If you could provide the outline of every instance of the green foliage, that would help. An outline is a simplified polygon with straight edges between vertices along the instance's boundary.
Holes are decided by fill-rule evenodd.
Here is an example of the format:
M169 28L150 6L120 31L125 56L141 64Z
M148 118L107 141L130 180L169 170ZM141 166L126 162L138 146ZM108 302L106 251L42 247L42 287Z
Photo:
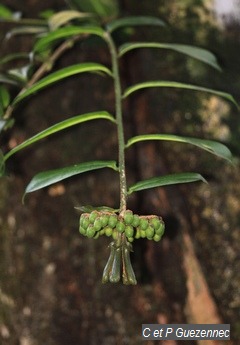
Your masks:
M134 192L140 191L142 190L154 188L164 186L176 184L187 183L199 181L206 182L206 181L200 174L196 173L177 173L179 174L174 174L162 176L160 177L156 177L138 182L130 187L128 191L128 194L132 194Z
M12 16L12 11L7 7L1 4L0 5L0 18L5 19L11 18Z
M126 27L139 26L149 26L147 25L154 26L164 26L165 24L163 21L158 18L154 17L146 16L133 16L131 17L127 17L119 19L117 19L107 24L107 28L108 32L112 33L114 31L118 29Z
M215 141L175 135L166 133L158 134L144 134L132 137L126 143L124 136L123 101L137 91L152 88L172 88L209 93L226 100L238 107L237 103L231 95L221 91L208 88L204 86L165 80L148 80L128 87L122 92L121 78L119 64L119 60L127 53L136 49L165 49L182 54L219 71L221 70L216 58L212 53L205 49L190 45L167 42L132 42L128 41L119 47L115 41L115 31L123 31L127 40L127 33L126 28L133 27L145 27L152 26L160 30L165 26L165 22L158 18L146 16L138 16L118 18L118 7L116 1L106 0L68 0L69 9L55 13L51 11L37 19L28 19L14 17L14 13L5 6L0 5L0 17L5 21L18 25L12 27L6 37L6 42L10 42L13 36L24 35L31 35L33 39L33 45L31 51L24 53L16 53L0 57L0 131L6 130L16 111L18 105L40 91L67 78L80 75L84 73L95 73L101 76L107 76L112 83L115 95L115 115L111 114L105 110L69 117L65 120L55 124L34 135L4 154L0 150L0 174L4 176L6 162L11 156L43 139L63 130L92 120L105 119L114 123L114 129L117 133L118 143L118 161L113 160L80 162L72 166L41 172L34 176L26 188L25 195L77 175L87 172L105 168L110 168L118 173L120 189L119 209L113 209L107 206L95 207L89 205L80 207L80 211L85 213L80 216L79 230L82 235L95 239L102 235L113 237L113 241L110 245L110 256L103 273L102 282L118 282L122 278L124 284L136 284L136 279L130 261L131 242L135 239L144 238L158 242L162 237L165 227L160 216L140 216L127 209L127 199L132 193L148 189L177 184L200 181L207 182L199 173L187 172L155 177L128 186L127 181L125 162L125 151L134 144L150 140L167 141L190 144L228 161L232 159L231 153L226 146ZM68 50L74 50L75 43L85 40L92 36L98 36L111 57L110 67L96 62L88 62L80 63L52 71L56 61ZM10 62L11 68L6 67ZM12 87L16 89L11 93Z
M39 35L44 33L47 32L47 28L43 26L32 26L28 25L30 26L24 26L11 29L8 33L6 37L8 39L12 38L13 36L22 35L34 35L39 34Z
M77 164L72 166L59 169L56 169L39 173L36 175L34 177L28 185L26 189L25 193L30 193L48 186L61 181L70 177L86 172L99 169L106 168L110 168L118 172L118 169L115 161L91 161L83 163Z
M0 85L0 119L4 114L4 110L6 109L10 102L10 96L8 90L2 85Z
M124 55L128 52L132 50L143 48L150 48L167 49L179 52L193 58L203 62L220 71L221 71L221 68L218 63L215 56L210 52L204 49L192 46L185 45L179 44L170 44L151 42L139 42L141 43L135 42L137 43L127 43L119 47L119 55L120 57Z
M160 80L162 81L150 81L141 83L128 87L125 91L122 98L126 98L133 93L139 90L149 88L157 88L155 87L163 88L161 87L168 88L173 88L190 90L210 93L215 95L226 99L231 102L237 107L238 107L238 105L235 100L230 94L223 92L211 89L206 88L201 86L187 84L178 82L170 81L164 81Z
M45 50L51 48L54 44L59 43L59 40L61 40L73 37L73 36L86 34L87 35L96 35L102 38L103 38L104 34L104 30L100 27L96 26L69 26L61 28L60 28L48 33L49 34L45 35L36 42L33 49L35 53L37 53Z
M64 25L69 23L70 21L78 19L84 20L87 18L92 17L92 15L88 13L85 13L73 10L65 10L67 11L62 11L58 13L54 14L48 18L48 24L51 31L53 31Z
M66 1L70 6L71 7L81 11L93 13L98 16L106 20L108 18L112 17L116 17L118 14L118 4L117 0L66 0Z
M4 159L5 161L14 154L21 150L38 141L51 135L68 128L88 121L99 119L106 119L110 121L115 123L115 121L114 117L107 112L105 111L101 111L99 112L89 113L76 116L63 121L54 125L39 133L18 145L6 154Z
M51 74L37 82L26 90L17 96L13 102L13 105L15 105L27 97L42 89L46 88L48 86L61 80L81 73L92 72L103 72L109 75L112 75L111 71L106 67L100 64L96 63L81 63L83 64L78 64L70 66L69 66Z
M153 140L166 141L171 141L190 144L196 146L213 154L227 160L231 162L232 160L232 155L229 149L224 145L218 142L214 141L195 138L185 137L175 135L165 134L145 134L147 135L142 135L134 137L133 137L127 141L126 148L127 148L134 144L138 142Z

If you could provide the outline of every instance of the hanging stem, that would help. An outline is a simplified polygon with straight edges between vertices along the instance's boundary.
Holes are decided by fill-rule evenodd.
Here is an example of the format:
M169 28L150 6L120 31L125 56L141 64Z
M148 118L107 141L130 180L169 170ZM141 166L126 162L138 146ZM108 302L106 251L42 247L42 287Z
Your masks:
M120 214L126 211L127 195L126 171L125 168L125 149L124 132L122 114L122 101L121 82L120 80L119 69L117 51L114 43L110 34L107 31L105 35L107 42L109 46L112 62L112 66L114 82L115 100L116 117L118 137L118 153L119 165L120 187Z
M115 101L116 118L118 139L118 151L119 169L120 191L120 208L119 215L123 217L127 207L127 185L126 180L125 157L125 148L124 131L122 113L122 95L117 50L114 42L109 32L105 32L105 38L108 44L112 61L112 69L114 81ZM124 233L119 233L115 241L110 244L111 251L109 260L104 270L102 282L106 282L108 281L115 283L120 280L121 270L122 267L122 273L123 283L133 285L137 283L134 272L131 265L130 256L130 249L133 247L128 242Z

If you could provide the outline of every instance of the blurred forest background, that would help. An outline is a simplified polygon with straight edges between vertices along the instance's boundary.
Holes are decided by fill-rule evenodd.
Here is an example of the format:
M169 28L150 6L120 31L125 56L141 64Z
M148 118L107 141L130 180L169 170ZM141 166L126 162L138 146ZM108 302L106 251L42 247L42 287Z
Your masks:
M120 284L101 284L101 275L109 254L109 239L91 240L81 237L78 232L79 215L73 207L87 204L117 207L119 187L111 172L106 171L83 174L82 176L29 195L24 206L21 201L26 183L39 171L65 166L90 159L116 159L116 138L111 126L105 123L89 124L50 138L16 155L8 162L8 177L0 180L0 345L66 345L85 344L126 345L141 344L141 323L230 323L232 339L229 344L240 344L240 182L239 166L240 148L239 142L240 114L231 104L213 96L195 92L155 89L136 94L126 104L125 111L126 137L144 133L165 132L222 141L232 150L236 166L232 166L208 154L190 146L170 143L150 143L138 145L127 156L129 182L161 174L195 170L208 179L209 185L199 183L155 189L149 192L142 192L129 200L129 208L140 214L160 214L166 222L166 232L162 242L134 241L133 265L138 279L138 286L124 286ZM213 0L118 0L119 16L140 14L158 16L169 24L166 28L137 29L132 32L133 39L198 45L215 53L224 71L220 73L192 59L169 51L140 50L126 56L121 67L124 86L143 80L159 79L189 82L229 92L240 102L240 3L236 0L234 12L217 17ZM78 78L70 78L39 93L16 109L14 127L1 136L1 148L7 150L39 131L69 116L102 109L113 109L114 95L108 82L95 76L84 75ZM93 44L80 44L71 52L64 54L55 69L86 60L109 64L109 57L104 47ZM37 17L39 13L50 8L56 11L66 8L65 0L27 1L5 0L2 4L22 13L24 17ZM0 55L17 51L27 51L31 45L31 38L24 36L15 37L4 43L3 39L10 26L0 24L2 45ZM201 341L201 345L221 345L216 341ZM169 341L168 345L177 344Z

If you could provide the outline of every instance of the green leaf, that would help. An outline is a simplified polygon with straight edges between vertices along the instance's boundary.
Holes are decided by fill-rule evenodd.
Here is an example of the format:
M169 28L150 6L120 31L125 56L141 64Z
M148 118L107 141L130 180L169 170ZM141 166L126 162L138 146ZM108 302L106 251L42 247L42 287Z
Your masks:
M118 1L116 0L88 0L96 13L101 17L105 18L106 17L111 17L111 18L117 15L119 11L118 8ZM82 0L81 1L82 3Z
M117 16L119 11L118 8L118 1L116 0L66 0L68 4L69 3L70 7L87 12L93 13L97 15L102 18L106 19L106 17L110 17L112 18Z
M104 32L102 28L97 26L67 26L69 27L64 27L56 30L39 39L36 43L33 50L36 52L41 51L47 49L51 46L51 44L60 39L71 37L78 35L85 34L89 34L96 35L102 37L104 36Z
M160 87L175 88L182 89L186 89L190 90L207 92L226 99L231 102L238 108L240 108L239 107L233 96L227 93L195 85L188 84L172 81L147 81L149 82L145 82L134 85L126 89L122 97L125 98L127 97L134 92L142 89Z
M34 35L41 34L47 32L47 28L43 26L38 26L40 27L34 26L21 26L23 27L14 28L7 32L6 37L6 39L9 39L13 37L13 36L20 35L24 35L29 34Z
M39 13L39 17L44 19L48 19L47 20L52 16L54 15L55 11L52 9L47 9L45 10L44 10Z
M115 122L115 121L114 117L107 112L105 111L99 111L101 112L96 112L88 113L76 116L63 121L56 124L37 134L23 142L17 146L15 147L5 155L5 161L11 156L16 153L34 143L38 141L55 133L65 129L79 124L85 122L92 120L99 119L106 119Z
M0 18L4 18L4 19L8 18L12 18L13 14L11 10L7 7L1 4L0 5Z
M6 109L10 102L10 96L8 91L4 86L0 85L0 120L4 114L5 109ZM5 121L0 121L0 132L5 125Z
M0 103L2 106L4 110L9 104L10 102L10 96L8 91L4 86L0 85Z
M178 174L165 175L165 176L150 178L152 179L145 180L138 182L130 187L128 191L128 194L139 191L143 190L148 189L159 187L176 184L187 183L193 182L200 181L207 183L206 181L200 174L196 173L176 173Z
M176 51L184 54L201 61L211 66L220 71L221 71L221 69L217 61L215 56L210 52L207 50L197 47L188 45L176 44L161 43L151 42L143 42L137 43L127 43L119 47L119 56L123 56L126 53L132 50L142 48L153 48L168 49Z
M71 166L53 170L42 172L35 175L26 188L25 193L30 193L48 186L61 181L70 177L86 172L99 169L106 168L110 168L114 170L118 171L118 169L115 161L89 161L91 162L86 162Z
M127 148L136 143L139 142L151 140L158 140L171 141L185 143L189 144L194 145L213 154L229 161L233 160L232 159L232 155L229 149L224 145L218 142L214 141L195 138L178 136L177 135L163 134L145 134L147 135L142 135L133 137L129 139L126 145L126 149Z
M32 64L28 64L28 65L23 66L19 68L8 70L8 75L11 76L17 80L18 80L23 84L25 84L26 83L28 79L28 75L31 68L32 68Z
M13 75L0 73L0 83L4 83L16 86L23 86L23 84L22 80L18 79L16 79Z
M4 130L6 130L12 128L15 122L16 121L12 118L5 120L0 120L0 132Z
M149 26L147 25L156 26L165 26L165 24L163 21L156 17L146 16L133 16L129 17L126 17L118 19L115 20L107 24L107 28L109 32L111 32L115 31L115 30L123 27L140 26Z
M45 20L28 18L21 18L21 13L17 12L14 12L11 18L4 18L2 21L6 23L9 23L21 25L28 25L33 26L31 25L41 26L45 26L47 31L48 27L47 23ZM1 22L1 18L0 20Z
M5 127L6 123L6 121L1 119L0 120L0 134L2 132ZM0 161L0 165L1 167L1 163ZM0 110L1 112L1 108ZM0 175L1 177L1 173Z
M103 72L109 75L112 75L111 71L106 67L100 64L96 63L81 63L83 64L78 64L70 66L67 67L57 71L43 78L25 91L15 98L13 105L17 104L18 103L24 99L37 91L38 91L46 87L63 79L80 73L91 72Z
M66 24L72 20L77 19L83 19L87 18L92 17L92 14L86 13L81 12L73 10L65 10L67 11L62 11L57 13L50 17L48 21L49 25L49 26L52 31L55 30L61 26L65 24Z
M25 59L29 60L31 59L29 53L15 53L13 54L9 54L1 58L0 59L0 65L2 65L7 63L13 60L15 60L20 59L18 60Z

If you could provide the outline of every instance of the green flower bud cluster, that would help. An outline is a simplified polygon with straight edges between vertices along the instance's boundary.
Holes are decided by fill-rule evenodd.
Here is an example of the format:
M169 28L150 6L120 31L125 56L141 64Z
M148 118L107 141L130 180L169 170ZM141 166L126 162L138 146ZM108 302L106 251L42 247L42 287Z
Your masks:
M129 242L133 242L134 239L145 238L159 242L164 232L165 226L162 218L154 215L146 216L140 216L134 213L130 210L126 210L123 215L118 215L112 212L106 211L97 211L95 210L90 213L83 213L80 218L79 230L81 234L90 238L97 238L101 235L112 236L116 240L119 236L119 234L125 234Z
M157 215L140 216L136 214L133 214L131 210L127 210L124 215L124 221L126 225L125 232L126 236L131 243L134 239L145 238L156 241L156 242L160 241L165 229L165 225L161 217L155 216Z
M81 234L90 238L97 238L101 235L105 235L109 237L111 236L115 237L113 233L116 226L118 222L118 216L115 214L111 212L103 211L97 211L95 210L90 213L83 213L80 218L79 230Z

